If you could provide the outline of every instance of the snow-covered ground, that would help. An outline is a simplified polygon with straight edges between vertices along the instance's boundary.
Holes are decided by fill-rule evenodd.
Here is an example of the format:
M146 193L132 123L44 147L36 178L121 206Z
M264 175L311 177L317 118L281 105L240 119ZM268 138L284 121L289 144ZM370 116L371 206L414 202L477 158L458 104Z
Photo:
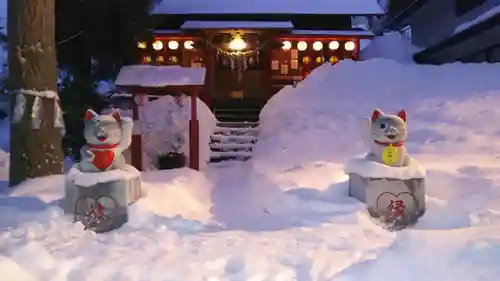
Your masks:
M55 205L63 194L63 176L55 176L28 181L0 198L0 271L7 281L83 281L144 281L148 280L211 281L322 281L397 280L404 281L497 281L500 274L500 169L500 142L496 141L500 132L496 120L500 119L500 64L453 64L441 66L420 66L379 59L360 62L344 61L335 66L322 66L296 88L286 88L270 100L261 114L262 126L254 158L245 163L206 167L201 173L186 169L142 173L148 196L130 207L130 223L111 233L96 235L82 230L82 225L71 223ZM361 136L361 119L370 115L375 107L394 113L403 108L407 110L409 130L408 148L412 156L427 167L427 213L414 228L398 232L386 232L369 219L362 204L347 196L347 186L343 166L350 158L365 152Z

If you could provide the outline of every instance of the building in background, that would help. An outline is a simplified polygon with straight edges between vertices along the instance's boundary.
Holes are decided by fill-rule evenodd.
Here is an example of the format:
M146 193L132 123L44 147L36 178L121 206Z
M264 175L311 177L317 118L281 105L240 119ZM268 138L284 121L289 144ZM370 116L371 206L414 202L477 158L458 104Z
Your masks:
M500 62L500 0L435 0L431 1L415 0L397 14L385 19L383 25L385 30L400 30L414 45L424 49L413 56L417 63L440 64L458 61L465 62Z

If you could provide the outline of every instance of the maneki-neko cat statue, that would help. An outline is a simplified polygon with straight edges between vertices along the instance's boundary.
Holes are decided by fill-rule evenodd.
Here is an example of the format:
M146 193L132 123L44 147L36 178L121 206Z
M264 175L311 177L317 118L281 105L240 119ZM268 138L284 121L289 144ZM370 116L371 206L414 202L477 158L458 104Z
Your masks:
M85 124L84 135L87 144L80 149L81 157L81 161L79 164L79 170L82 172L99 172L117 169L125 169L126 163L123 152L128 149L131 144L132 135L133 121L129 118L121 116L119 110L114 110L110 115L100 115L91 110L87 110L84 119Z
M133 121L129 118L121 116L119 110L115 109L109 114L100 115L91 110L86 110L84 118L84 136L87 143L80 149L81 161L73 166L66 176L65 187L65 197L63 201L65 212L73 214L76 221L82 222L86 228L98 232L106 232L117 228L128 221L127 207L143 196L139 171L132 166L127 164L123 152L127 150L131 144L132 137Z
M364 139L368 147L368 153L364 156L351 159L345 166L344 170L349 176L349 195L367 204L369 214L391 229L401 229L415 224L425 211L425 169L413 158L409 156L406 146L407 130L407 114L403 109L395 115L386 114L375 108L370 118L366 119L365 135Z

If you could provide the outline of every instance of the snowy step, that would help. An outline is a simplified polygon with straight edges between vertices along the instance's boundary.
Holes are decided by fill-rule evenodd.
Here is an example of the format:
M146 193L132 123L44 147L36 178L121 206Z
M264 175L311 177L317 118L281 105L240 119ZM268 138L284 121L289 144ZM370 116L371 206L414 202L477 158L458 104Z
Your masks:
M258 134L253 132L237 131L227 131L225 132L214 132L213 135L233 136L255 136Z
M253 143L211 143L210 146L210 148L215 149L249 149L251 150L253 146Z
M216 108L215 110L216 114L218 112L245 112L258 113L262 110L258 108Z
M234 133L232 132L239 133L256 133L260 130L259 129L255 127L246 128L222 127L216 127L214 131L214 133Z
M250 157L252 156L252 152L244 151L212 151L211 154L211 158L228 157L232 157L241 158Z
M257 141L257 137L256 136L248 135L242 135L238 136L234 135L213 135L210 137L212 141L233 142L231 141L238 142L253 142Z
M242 115L224 114L216 114L217 119L220 121L238 122L242 122L246 121L255 122L259 121L259 115Z
M217 123L217 127L222 127L239 128L248 128L257 127L259 124L259 122L252 122L244 121L242 122L219 122Z
M252 157L234 157L228 156L226 157L211 157L210 159L210 163L214 164L218 164L219 167L229 166L233 164L229 164L228 162L244 162L250 159Z

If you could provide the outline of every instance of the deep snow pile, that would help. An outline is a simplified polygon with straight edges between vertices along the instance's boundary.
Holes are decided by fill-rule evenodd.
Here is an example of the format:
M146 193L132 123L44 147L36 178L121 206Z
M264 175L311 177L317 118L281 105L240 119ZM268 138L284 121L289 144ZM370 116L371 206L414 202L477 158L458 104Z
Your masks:
M201 173L186 169L143 173L143 181L148 195L130 208L130 223L113 233L98 235L84 232L81 225L73 223L54 206L62 195L63 177L57 176L28 181L7 196L0 197L0 271L13 280L48 281L164 281L289 281L348 281L397 279L401 281L497 281L500 274L500 160L495 157L500 145L494 141L499 131L496 122L500 116L500 82L497 78L499 65L451 65L436 67L399 64L389 60L372 60L359 63L344 61L334 67L322 66L296 88L287 88L272 98L262 113L262 129L254 160L221 168L210 166ZM347 159L365 152L360 131L362 118L370 115L375 106L389 113L404 108L408 111L409 139L408 143L411 155L427 168L427 212L414 229L397 232L385 232L367 217L363 204L347 196L343 165Z
M261 128L258 142L255 149L259 164L273 166L285 164L301 164L305 162L321 160L343 163L347 158L364 152L361 129L363 118L370 116L374 108L379 107L383 112L393 113L405 108L408 113L409 138L408 145L411 153L436 153L440 155L460 155L465 154L478 157L487 156L491 157L500 151L500 143L493 142L499 129L495 122L500 116L500 108L493 105L500 104L500 81L497 77L497 73L500 69L500 64L463 64L459 63L440 66L403 65L390 60L374 59L364 62L342 61L336 67L326 64L315 70L313 74L295 88L288 87L271 99L261 113Z
M361 50L360 54L361 60L367 60L376 58L380 58L391 59L403 63L413 63L413 55L421 49L413 45L398 32L390 32L385 34L382 36L378 36L371 40L369 44Z

